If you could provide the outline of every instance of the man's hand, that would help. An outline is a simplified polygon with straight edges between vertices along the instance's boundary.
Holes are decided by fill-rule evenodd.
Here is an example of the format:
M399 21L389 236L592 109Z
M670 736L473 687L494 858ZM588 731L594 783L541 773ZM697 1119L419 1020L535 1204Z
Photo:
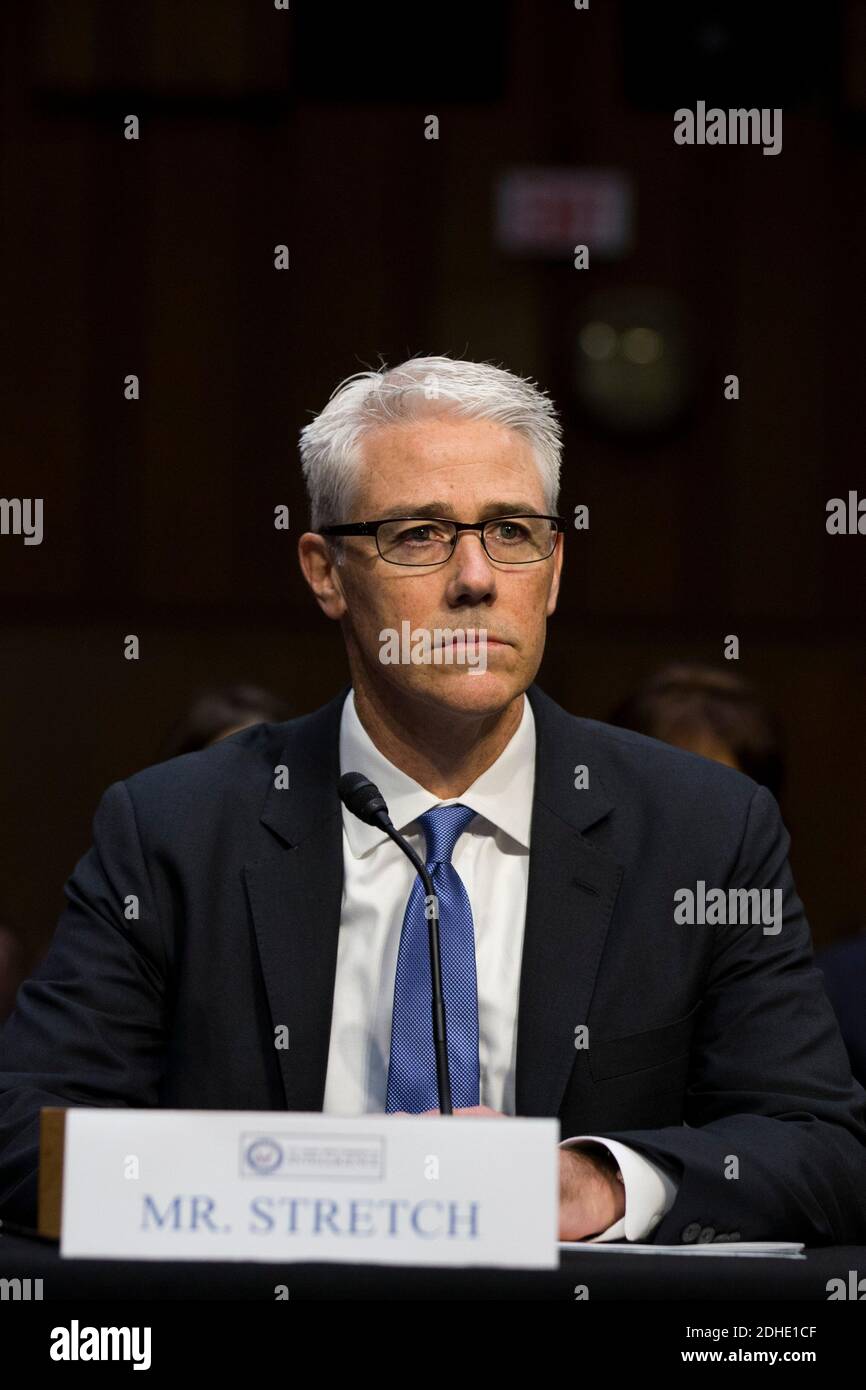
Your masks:
M616 1175L609 1150L596 1146L583 1148L559 1149L560 1198L559 1205L559 1240L574 1241L598 1234L607 1229L623 1216L625 1211L625 1194L622 1180ZM504 1113L483 1105L454 1108L454 1115L508 1118ZM425 1116L440 1115L438 1108L422 1112ZM392 1112L403 1115L409 1112Z
M607 1149L602 1156L592 1149L577 1148L561 1149L559 1153L560 1187L559 1220L559 1240L564 1241L580 1240L600 1233L620 1219L625 1213L625 1192L622 1180L614 1173Z

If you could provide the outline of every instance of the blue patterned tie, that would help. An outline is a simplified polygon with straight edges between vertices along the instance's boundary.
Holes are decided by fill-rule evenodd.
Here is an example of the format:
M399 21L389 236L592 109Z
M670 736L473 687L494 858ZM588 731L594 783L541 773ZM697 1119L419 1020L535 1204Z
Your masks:
M419 817L427 844L426 863L440 907L440 944L447 1033L449 1071L453 1108L479 1105L479 1032L474 927L470 903L463 883L450 861L455 844L477 812L459 803L435 807ZM416 875L404 915L396 970L386 1110L418 1113L439 1107L431 1006L432 990L424 887L420 875Z

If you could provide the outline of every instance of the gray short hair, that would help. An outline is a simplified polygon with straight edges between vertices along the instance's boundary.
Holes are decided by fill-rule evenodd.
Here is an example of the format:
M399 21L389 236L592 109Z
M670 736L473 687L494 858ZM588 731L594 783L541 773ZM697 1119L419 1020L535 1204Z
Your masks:
M391 369L362 371L346 379L335 389L326 407L300 433L300 450L303 473L310 501L312 529L348 521L360 457L360 442L364 434L378 426L405 421L429 414L445 413L498 423L523 435L533 447L550 512L555 514L558 501L562 439L561 428L552 400L534 383L497 366L441 356L415 357Z

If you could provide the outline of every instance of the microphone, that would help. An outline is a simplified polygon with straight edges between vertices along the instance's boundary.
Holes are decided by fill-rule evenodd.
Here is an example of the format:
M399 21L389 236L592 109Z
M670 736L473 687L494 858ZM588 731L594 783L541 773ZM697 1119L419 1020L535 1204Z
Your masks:
M422 879L425 891L425 914L428 924L428 940L432 988L432 1023L440 1114L453 1115L447 1052L446 1018L442 984L439 927L439 901L433 889L431 876L425 864L405 838L397 831L390 819L385 801L375 784L358 772L347 772L340 777L338 788L340 798L350 812L366 823L384 830L406 855Z

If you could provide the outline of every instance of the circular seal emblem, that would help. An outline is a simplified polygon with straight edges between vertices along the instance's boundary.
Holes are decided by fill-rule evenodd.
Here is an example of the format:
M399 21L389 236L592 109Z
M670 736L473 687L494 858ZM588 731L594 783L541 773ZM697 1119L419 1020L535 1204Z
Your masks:
M281 1147L275 1140L268 1138L260 1138L253 1141L247 1148L246 1157L249 1166L259 1173L272 1173L280 1166L283 1156Z

